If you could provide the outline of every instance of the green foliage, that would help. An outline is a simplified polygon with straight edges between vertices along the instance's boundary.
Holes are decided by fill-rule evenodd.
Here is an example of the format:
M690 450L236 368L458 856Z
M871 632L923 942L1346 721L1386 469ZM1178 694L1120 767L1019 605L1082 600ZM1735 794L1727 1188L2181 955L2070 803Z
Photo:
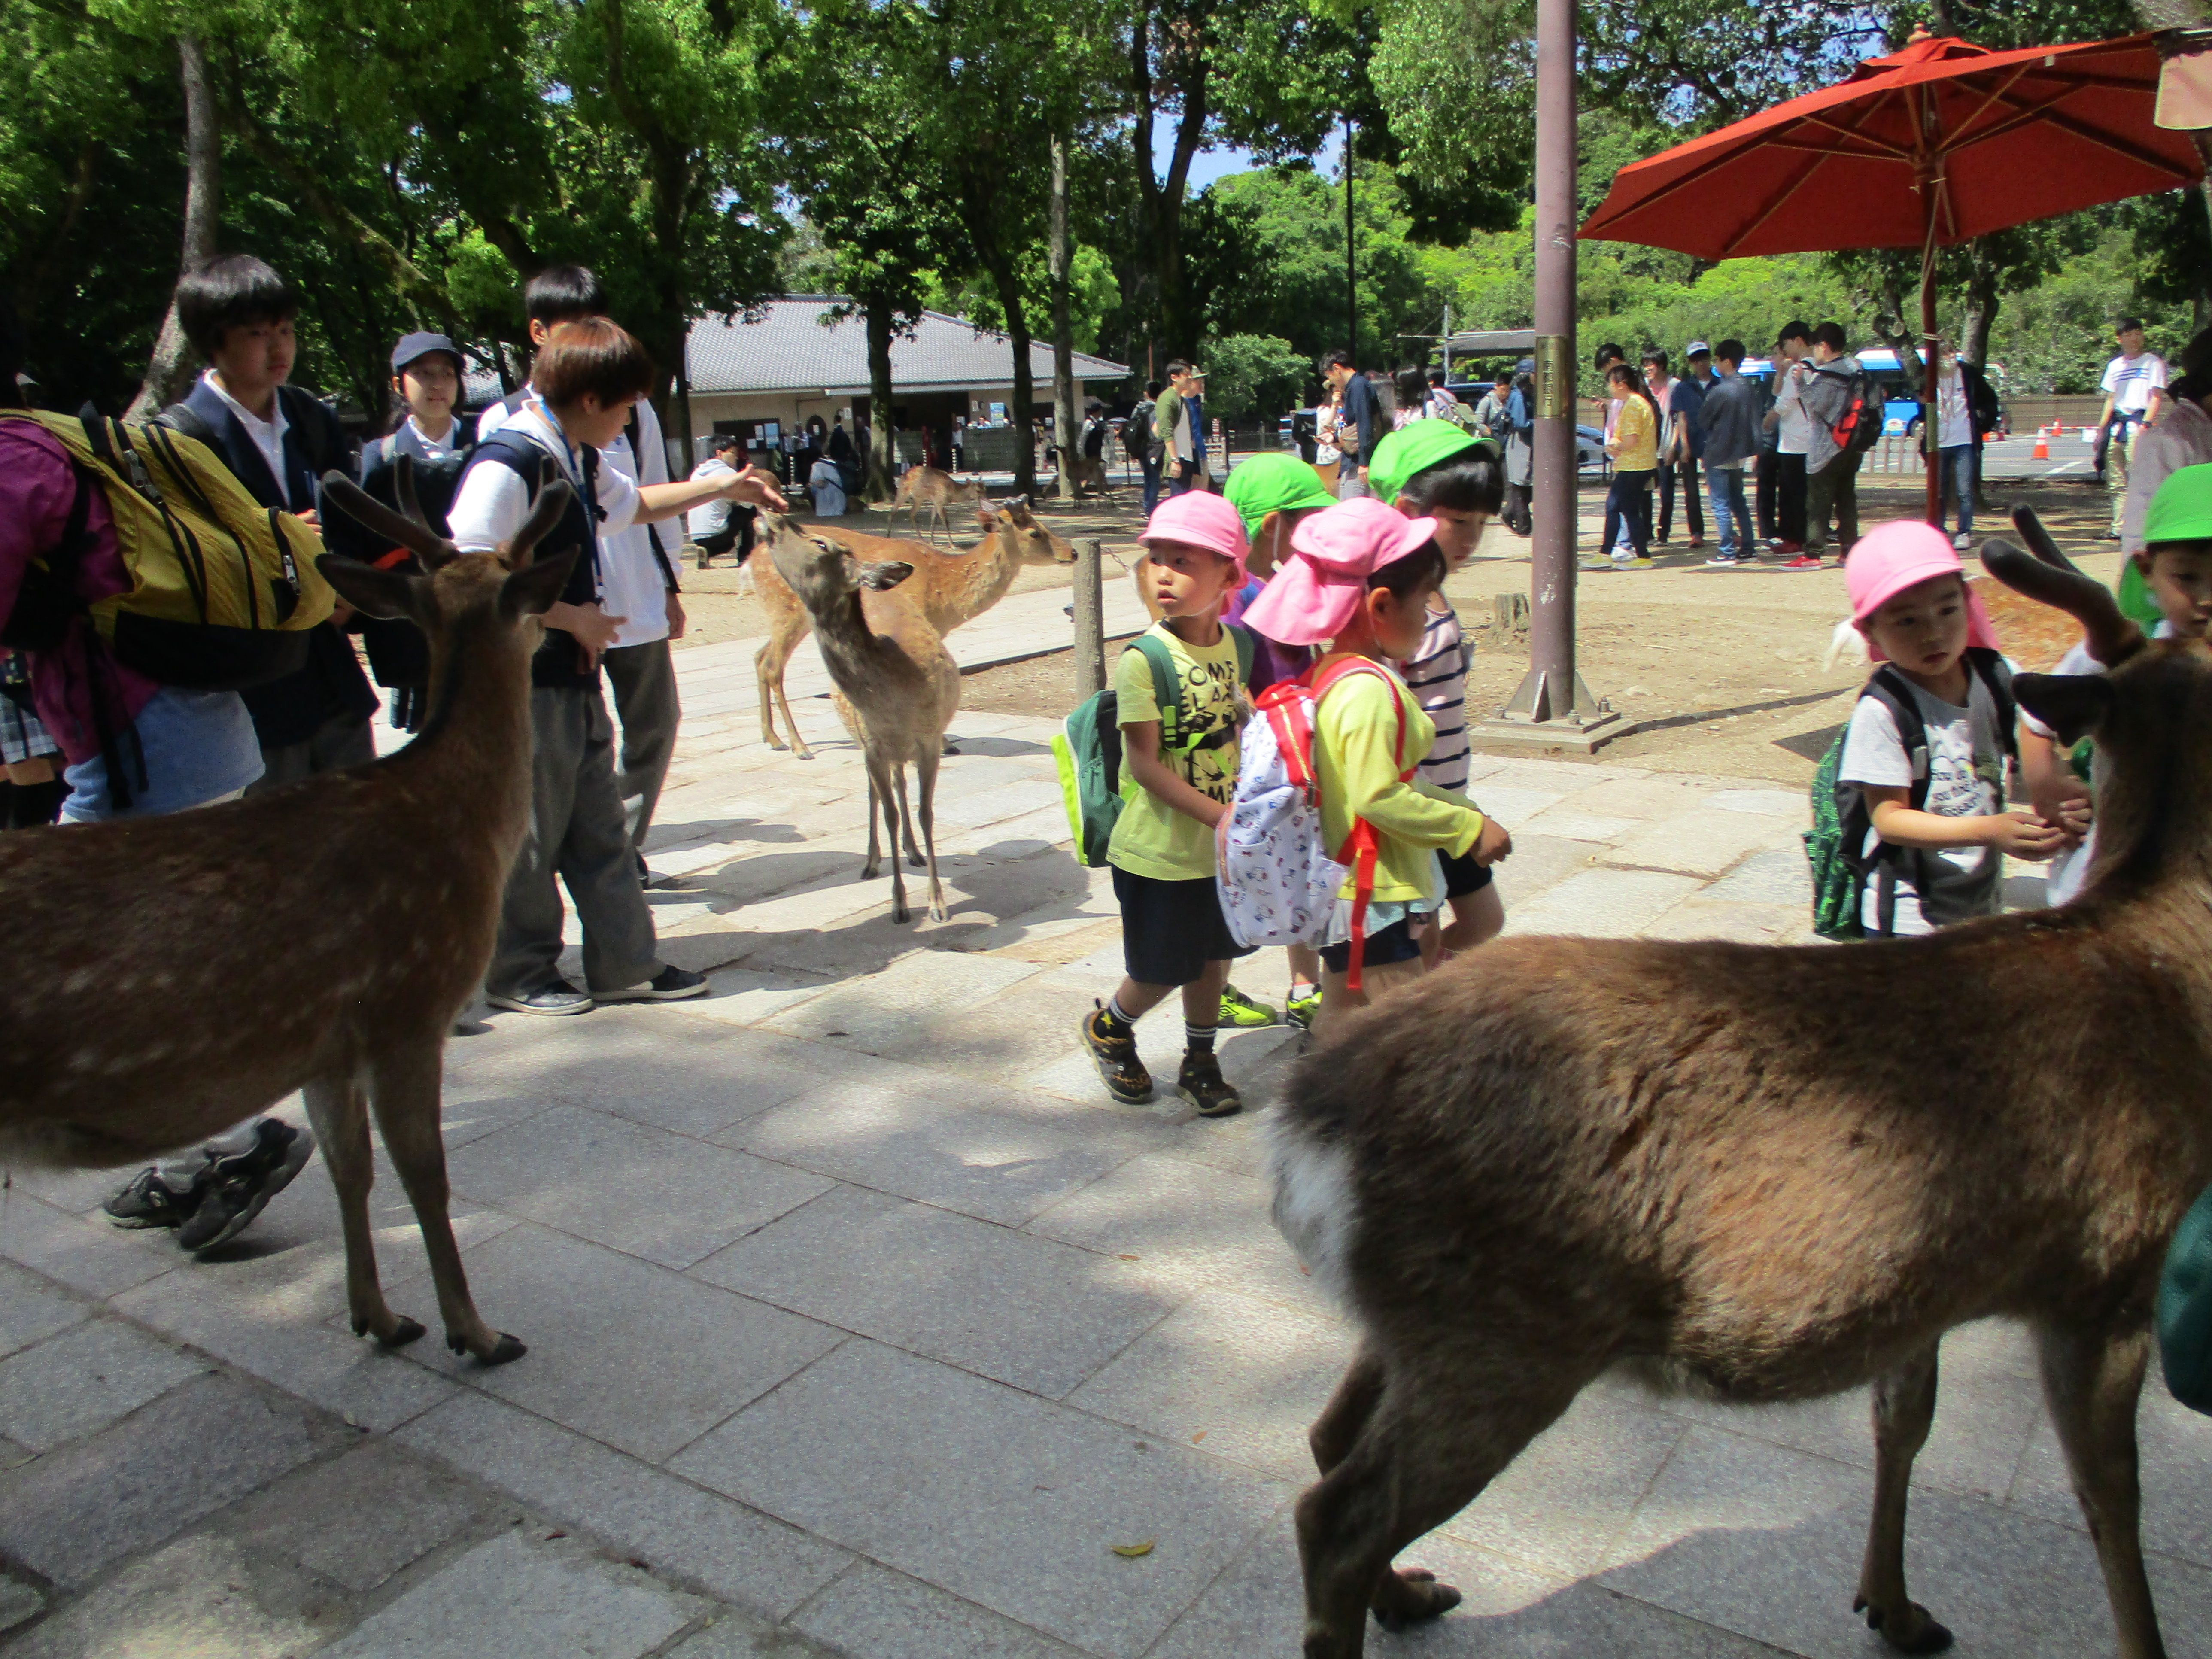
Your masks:
M1255 412L1267 417L1303 404L1314 379L1313 362L1280 337L1241 334L1208 339L1201 344L1200 361L1207 372L1206 405L1208 414L1233 423Z
M2148 292L2130 228L2117 212L2087 246L2064 261L2034 287L2008 298L1992 330L1990 358L2003 366L2012 392L2082 393L2096 392L2104 368L2115 352L2114 325L2125 315L2142 317L2151 348L2172 358L2194 331L2188 306ZM2203 211L2200 198L2195 210L2201 223Z
M1455 228L1496 229L1511 225L1519 212L1533 163L1534 0L1396 0L1385 9L1370 71L1377 99L1396 143L1395 162L1401 183L1425 198L1441 195L1453 201Z

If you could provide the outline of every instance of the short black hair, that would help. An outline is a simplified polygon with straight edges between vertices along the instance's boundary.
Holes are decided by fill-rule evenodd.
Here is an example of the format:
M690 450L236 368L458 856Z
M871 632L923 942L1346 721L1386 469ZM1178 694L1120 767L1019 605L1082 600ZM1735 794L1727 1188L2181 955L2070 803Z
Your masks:
M1365 584L1367 590L1386 589L1401 604L1411 602L1412 599L1442 586L1449 569L1443 552L1433 538L1419 549L1372 572Z
M1323 368L1355 368L1356 365L1352 352L1338 348L1328 352L1323 358Z
M1642 362L1647 365L1656 364L1663 370L1668 367L1668 355L1663 349L1656 347L1646 348L1642 356Z
M191 344L204 357L212 357L233 328L288 321L297 316L301 305L299 295L270 265L252 255L234 254L214 258L187 272L176 285L175 298L179 324Z
M1187 360L1178 357L1168 361L1164 367L1164 372L1170 380L1180 374L1187 374L1190 370L1193 365Z
M551 325L608 314L605 294L595 275L587 268L574 264L556 264L545 267L528 281L523 294L527 320Z
M1395 388L1401 401L1408 406L1418 404L1426 396L1427 380L1421 369L1416 367L1409 367L1398 372L1395 377Z
M1443 368L1431 368L1428 372L1427 380L1430 386L1441 387L1445 385L1447 378Z
M1510 368L1502 368L1495 372L1492 380L1493 385L1510 385L1513 378L1513 372Z
M1146 397L1156 400L1161 394L1164 389L1164 383L1158 380L1151 380L1146 383Z
M1616 343L1608 342L1599 344L1594 356L1594 367L1601 371L1612 362L1617 360L1626 361L1626 354L1622 347Z
M742 440L734 433L722 432L714 434L710 447L712 453L719 454L743 447Z
M1716 360L1728 362L1740 365L1745 360L1746 349L1742 340L1731 337L1722 339L1713 349L1713 355Z
M2116 335L2131 331L2142 331L2144 325L2141 319L2134 317L2126 317L2118 321L2115 329Z
M1809 344L1812 337L1810 327L1801 319L1792 319L1784 325L1778 333L1778 344L1794 339L1805 341Z
M1396 499L1424 514L1440 507L1450 511L1497 514L1503 502L1505 481L1502 458L1493 444L1480 441L1415 472L1401 485Z
M1847 337L1840 324L1832 320L1824 322L1814 330L1812 337L1814 343L1826 346L1832 351L1841 353L1846 349Z

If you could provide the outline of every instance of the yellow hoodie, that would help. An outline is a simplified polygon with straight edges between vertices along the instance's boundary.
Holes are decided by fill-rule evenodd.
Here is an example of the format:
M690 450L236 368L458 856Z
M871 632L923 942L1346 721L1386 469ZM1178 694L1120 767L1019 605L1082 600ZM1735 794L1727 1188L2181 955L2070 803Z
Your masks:
M1323 836L1331 854L1341 848L1356 818L1364 817L1374 826L1379 843L1373 899L1400 903L1431 896L1431 849L1462 856L1472 848L1484 824L1483 815L1462 796L1425 783L1401 781L1400 775L1426 755L1435 738L1435 726L1410 691L1386 665L1376 665L1392 684L1372 672L1353 672L1329 687L1315 710L1315 769L1320 787ZM1398 758L1395 741L1401 706L1407 723L1402 759ZM1333 654L1315 670L1317 676L1338 658ZM1349 878L1339 896L1353 896Z

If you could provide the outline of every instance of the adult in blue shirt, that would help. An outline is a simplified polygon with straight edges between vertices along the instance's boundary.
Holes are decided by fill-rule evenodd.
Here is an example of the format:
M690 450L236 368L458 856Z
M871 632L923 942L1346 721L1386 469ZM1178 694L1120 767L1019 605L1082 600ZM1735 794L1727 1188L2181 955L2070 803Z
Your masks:
M1370 495L1366 479L1376 450L1385 434L1379 407L1370 382L1356 367L1349 352L1340 349L1330 352L1324 361L1324 376L1330 386L1340 392L1342 401L1339 444L1349 465L1340 471L1337 494L1341 500ZM1357 442L1345 441L1354 432Z
M1668 446L1662 453L1662 502L1661 518L1662 528L1668 523L1675 480L1679 479L1692 548L1703 544L1699 470L1704 456L1702 409L1705 397L1713 382L1711 351L1705 341L1692 341L1686 349L1686 374L1671 382L1668 408Z

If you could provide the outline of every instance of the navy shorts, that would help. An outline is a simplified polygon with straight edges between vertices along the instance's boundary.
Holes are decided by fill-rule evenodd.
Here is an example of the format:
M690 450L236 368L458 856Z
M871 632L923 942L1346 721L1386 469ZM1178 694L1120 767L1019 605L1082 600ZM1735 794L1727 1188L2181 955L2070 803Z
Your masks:
M1366 935L1362 958L1364 967L1385 966L1419 958L1421 952L1407 918L1402 918ZM1349 971L1351 945L1347 942L1322 946L1320 955L1324 966L1332 972L1346 973Z
M1494 878L1492 866L1477 864L1471 854L1457 855L1439 852L1438 855L1444 878L1447 897L1456 897L1474 892L1491 884Z
M1250 953L1250 947L1238 946L1221 915L1215 878L1172 880L1148 878L1112 866L1110 877L1122 917L1126 971L1130 978L1145 984L1180 988L1204 977L1209 963L1236 958Z

